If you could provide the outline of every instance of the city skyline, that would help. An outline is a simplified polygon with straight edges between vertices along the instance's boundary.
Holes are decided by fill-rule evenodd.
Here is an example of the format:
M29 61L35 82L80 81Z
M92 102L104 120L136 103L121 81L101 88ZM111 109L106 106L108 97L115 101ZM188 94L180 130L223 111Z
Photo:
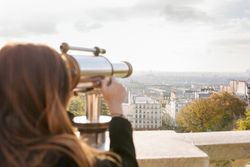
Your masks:
M67 42L73 45L88 47L100 46L108 50L106 55L112 62L124 60L131 62L135 71L166 71L189 72L243 72L250 68L249 56L250 40L250 2L246 0L223 0L219 1L213 0L181 0L177 1L171 0L107 0L103 1L99 0L85 1L75 0L70 2L61 0L48 1L48 0L39 1L25 0L22 1L12 0L0 2L0 47L10 41L19 41L41 43L47 44L58 49L61 42Z

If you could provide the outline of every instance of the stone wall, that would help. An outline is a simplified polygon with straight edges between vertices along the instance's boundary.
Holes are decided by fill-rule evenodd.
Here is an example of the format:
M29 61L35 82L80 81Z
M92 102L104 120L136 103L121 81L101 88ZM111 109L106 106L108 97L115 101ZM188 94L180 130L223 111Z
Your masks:
M241 131L219 132L190 133L176 133L173 131L134 131L134 138L137 154L138 161L141 167L245 167L248 161L250 163L250 131Z

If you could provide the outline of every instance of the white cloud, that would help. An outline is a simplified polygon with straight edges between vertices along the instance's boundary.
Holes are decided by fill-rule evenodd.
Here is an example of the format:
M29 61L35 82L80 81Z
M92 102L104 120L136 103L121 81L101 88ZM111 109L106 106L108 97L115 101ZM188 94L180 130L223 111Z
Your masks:
M106 7L92 8L86 11L83 11L81 15L85 15L77 21L82 23L82 26L85 22L86 25L95 23L103 25L107 22L124 22L130 20L139 19L143 19L166 18L167 22L169 20L178 22L185 21L192 21L205 22L213 20L205 12L191 6L195 4L199 4L205 0L184 0L180 1L168 0L141 0L136 3L131 4L126 6ZM85 31L84 29L81 30Z
M73 1L55 0L51 1L47 0L40 1L28 0L9 0L0 2L0 29L1 41L15 38L36 41L36 40L52 42L72 41L76 44L84 44L105 47L112 58L119 59L131 60L136 69L183 71L188 70L218 71L235 70L241 70L249 67L249 63L247 56L249 51L248 47L250 39L250 0L125 0L71 0ZM233 66L235 56L240 56L239 63ZM226 64L224 60L229 56L230 58Z
M209 22L213 20L213 18L209 17L206 12L201 11L197 9L187 6L177 6L167 5L162 13L166 19L167 20L183 22L183 21L188 22Z
M80 20L78 20L75 24L75 28L79 31L83 32L87 32L98 29L103 27L103 25L98 23L90 23Z

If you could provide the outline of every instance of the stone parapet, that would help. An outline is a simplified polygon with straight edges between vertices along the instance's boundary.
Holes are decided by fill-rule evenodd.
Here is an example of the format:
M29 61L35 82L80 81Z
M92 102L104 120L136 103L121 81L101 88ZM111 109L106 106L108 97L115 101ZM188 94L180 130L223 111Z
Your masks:
M182 136L178 134L173 131L135 131L134 134L134 139L137 153L137 157L141 167L185 167L208 167L209 161L208 163L208 158L207 154L202 151L194 145L187 142L185 140Z
M227 167L244 167L248 161L249 163L250 161L250 131L229 131L225 132L215 132L193 133L187 133L179 134L183 136L184 136L186 141L192 143L206 153L209 157L210 163L210 167L222 166Z
M190 133L176 133L173 131L134 131L134 138L138 161L141 167L210 167L245 167L248 161L250 163L250 131L240 131L218 132Z

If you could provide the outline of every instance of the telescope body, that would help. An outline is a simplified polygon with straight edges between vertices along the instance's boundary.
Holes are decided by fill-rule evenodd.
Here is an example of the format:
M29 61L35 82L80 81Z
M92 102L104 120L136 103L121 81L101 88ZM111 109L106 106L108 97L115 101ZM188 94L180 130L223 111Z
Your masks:
M82 77L91 77L95 76L112 77L112 76L122 78L130 76L132 72L132 66L127 62L111 63L106 57L100 56L93 56L75 55L71 55L75 60L78 64L80 71L81 78Z
M77 92L84 92L89 89L92 88L99 87L95 83L86 81L92 77L103 77L101 78L109 77L113 77L124 78L128 77L132 74L133 70L131 64L125 61L123 61L116 63L111 63L106 57L102 56L94 56L78 55L74 55L62 54L62 57L66 63L66 65L68 69L71 82L71 86L74 91Z
M81 135L82 136L87 138L89 144L97 148L102 148L105 144L105 132L108 128L108 124L111 118L107 116L101 116L100 113L101 109L100 100L100 82L94 81L91 80L92 77L100 77L104 79L106 77L113 77L124 78L128 77L132 74L133 70L131 64L125 61L114 63L110 62L106 57L98 55L100 54L104 54L107 50L96 47L94 48L87 48L70 46L66 43L63 43L60 47L62 53L62 57L67 67L69 74L70 79L71 87L74 92L80 93L84 93L86 102L85 106L86 112L86 116L74 117L73 123L78 129ZM73 50L89 52L93 52L95 56L85 55L73 55L67 54L68 50Z

